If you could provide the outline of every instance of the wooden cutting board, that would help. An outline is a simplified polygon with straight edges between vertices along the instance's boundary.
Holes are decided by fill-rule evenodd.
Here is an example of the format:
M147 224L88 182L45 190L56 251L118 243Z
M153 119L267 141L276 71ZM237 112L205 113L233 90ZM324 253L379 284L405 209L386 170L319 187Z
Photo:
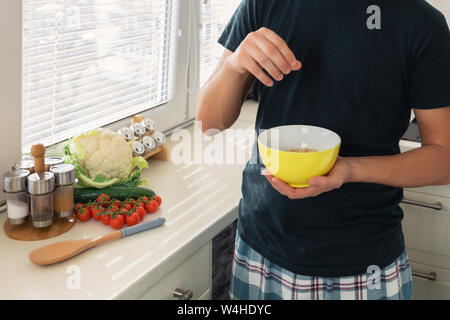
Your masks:
M71 229L75 225L76 221L75 215L65 218L60 218L54 217L53 223L51 226L44 228L33 228L31 221L31 217L29 216L26 223L22 225L17 226L11 225L6 220L3 227L5 233L8 237L16 240L25 241L32 241L43 240L53 238L65 233Z

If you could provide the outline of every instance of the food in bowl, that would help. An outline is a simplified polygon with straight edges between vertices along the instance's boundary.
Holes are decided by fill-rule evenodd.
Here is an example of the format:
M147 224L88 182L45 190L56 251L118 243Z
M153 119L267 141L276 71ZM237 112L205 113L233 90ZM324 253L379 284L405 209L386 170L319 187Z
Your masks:
M307 153L314 152L318 152L318 150L306 148L295 148L297 149L288 150L288 152Z
M327 175L337 160L341 144L341 138L337 134L330 130L319 127L299 125L283 126L270 129L261 133L258 138L258 146L260 156L264 164L271 174L292 186L298 188L310 187L308 181L313 177Z

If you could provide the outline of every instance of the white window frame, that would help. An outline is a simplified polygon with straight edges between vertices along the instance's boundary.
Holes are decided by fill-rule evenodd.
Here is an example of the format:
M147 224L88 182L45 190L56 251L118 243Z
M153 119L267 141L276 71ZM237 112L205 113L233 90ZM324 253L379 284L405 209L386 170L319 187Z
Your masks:
M198 90L198 85L191 85L192 78L198 77L195 74L196 67L190 63L193 59L196 43L196 31L193 19L186 15L189 11L194 12L196 5L200 0L174 0L178 1L177 8L177 19L174 64L174 82L172 99L168 102L139 113L156 121L159 131L168 132L187 123L192 122L195 117L195 112L189 110L195 110L196 101L195 97ZM121 127L126 125L130 122L131 116L108 125L103 126L113 130L117 130ZM191 26L189 29L189 22Z
M197 107L197 94L200 88L200 54L201 32L202 23L201 18L201 4L203 0L192 0L192 13L190 16L192 30L190 47L189 62L188 83L189 86L187 114L188 118L192 120L195 119Z

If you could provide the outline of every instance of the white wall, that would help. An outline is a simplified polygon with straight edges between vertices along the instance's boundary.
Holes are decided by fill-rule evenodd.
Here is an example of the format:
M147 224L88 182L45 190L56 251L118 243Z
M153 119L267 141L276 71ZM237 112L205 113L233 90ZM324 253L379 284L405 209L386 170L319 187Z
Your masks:
M4 174L13 164L20 160L21 152L21 128L20 124L21 112L21 64L22 28L21 24L22 16L22 1L16 0L0 0L0 41L1 45L0 54L0 175L2 180ZM0 191L0 202L3 198L2 191Z
M448 24L450 25L450 0L427 0L428 2L444 13L447 19Z

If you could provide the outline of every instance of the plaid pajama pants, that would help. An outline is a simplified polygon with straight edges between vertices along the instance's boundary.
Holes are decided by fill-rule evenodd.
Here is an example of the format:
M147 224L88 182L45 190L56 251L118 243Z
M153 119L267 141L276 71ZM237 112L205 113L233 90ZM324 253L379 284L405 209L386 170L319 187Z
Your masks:
M237 231L236 237L234 258L232 268L233 272L229 297L233 300L355 300L412 300L412 274L406 251L394 262L380 271L379 285L375 286L367 281L372 274L366 274L354 276L332 278L312 277L295 274L282 268L263 257L240 238Z

